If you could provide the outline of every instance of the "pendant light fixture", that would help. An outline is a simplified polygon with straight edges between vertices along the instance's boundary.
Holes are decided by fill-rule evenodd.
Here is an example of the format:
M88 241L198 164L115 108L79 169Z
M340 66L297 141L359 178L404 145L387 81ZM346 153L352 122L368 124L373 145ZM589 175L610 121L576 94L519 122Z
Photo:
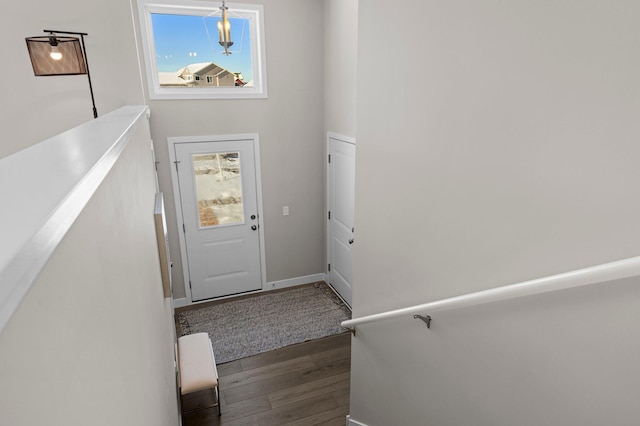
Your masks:
M217 26L219 34L219 43L224 49L224 55L229 55L232 53L228 50L233 44L233 42L230 35L231 25L227 17L227 12L228 8L225 4L224 0L220 8L222 12L222 18L218 22Z

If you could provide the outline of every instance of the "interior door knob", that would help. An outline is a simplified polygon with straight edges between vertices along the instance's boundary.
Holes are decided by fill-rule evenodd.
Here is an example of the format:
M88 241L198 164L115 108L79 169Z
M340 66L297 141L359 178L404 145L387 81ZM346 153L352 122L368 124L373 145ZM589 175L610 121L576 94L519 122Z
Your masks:
M353 244L354 243L354 239L349 239L348 243L349 241L349 244Z
M257 226L255 225L253 225L252 224L251 229L255 231L256 229L257 231Z

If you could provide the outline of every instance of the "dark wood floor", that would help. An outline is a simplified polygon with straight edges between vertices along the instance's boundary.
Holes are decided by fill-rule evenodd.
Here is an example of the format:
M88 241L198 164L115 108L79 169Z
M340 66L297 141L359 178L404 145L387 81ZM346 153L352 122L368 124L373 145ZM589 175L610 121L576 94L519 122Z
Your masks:
M327 425L345 425L349 409L350 375L350 334L346 333L280 349L217 366L220 377L222 417L218 417L216 407L183 415L183 426L240 425L244 426ZM209 406L214 400L209 390L183 397L183 412Z

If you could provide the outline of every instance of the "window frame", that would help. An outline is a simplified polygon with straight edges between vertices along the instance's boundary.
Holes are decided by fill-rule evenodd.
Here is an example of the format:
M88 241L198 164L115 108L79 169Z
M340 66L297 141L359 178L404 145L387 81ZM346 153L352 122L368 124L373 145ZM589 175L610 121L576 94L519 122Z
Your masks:
M223 1L200 1L160 0L138 0L138 13L147 81L149 99L157 100L166 99L241 99L268 98L267 86L263 14L263 6L250 4L226 3L229 11L249 17L251 24L252 61L253 67L253 87L208 87L204 86L190 87L161 87L159 81L152 22L152 14L166 14L203 16L219 9Z

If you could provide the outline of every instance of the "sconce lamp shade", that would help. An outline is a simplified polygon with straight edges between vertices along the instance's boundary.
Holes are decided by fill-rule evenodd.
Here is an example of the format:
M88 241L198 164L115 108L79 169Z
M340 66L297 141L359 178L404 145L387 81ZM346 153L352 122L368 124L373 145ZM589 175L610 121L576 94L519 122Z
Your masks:
M46 36L40 36L26 38L28 49L35 76L72 75L86 74L88 73L82 47L78 38L74 37ZM52 48L57 52L57 59L52 58Z
M94 118L98 117L93 91L84 41L84 37L88 33L47 30L45 29L44 32L50 34L46 36L27 37L26 41L35 76L79 75L86 74L88 79L89 87L91 96L93 113ZM57 34L67 34L73 36L60 36ZM81 38L75 37L77 34Z

